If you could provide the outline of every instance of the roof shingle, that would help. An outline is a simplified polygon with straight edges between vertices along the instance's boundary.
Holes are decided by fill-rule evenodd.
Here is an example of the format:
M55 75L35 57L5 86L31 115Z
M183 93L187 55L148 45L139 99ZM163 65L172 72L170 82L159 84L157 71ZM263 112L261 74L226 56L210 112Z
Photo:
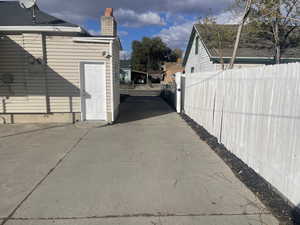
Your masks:
M0 26L57 26L74 27L78 27L78 25L73 24L52 16L38 9L36 11L36 23L33 23L32 18L32 14L31 10L20 7L19 2L15 1L0 1Z
M251 26L245 26L242 33L238 51L237 57L253 58L252 57L260 58L258 57L267 57L272 58L274 55L274 50L272 40L265 38L255 36L254 38L251 32ZM238 25L220 25L214 24L215 29L219 30L226 33L225 37L222 41L222 51L223 57L232 57L233 49L238 28ZM213 34L212 29L213 29L210 25L196 24L195 23L195 27L200 35L202 40L210 53L212 57L220 57L220 50L215 40L211 35ZM296 46L292 45L288 48L282 52L282 58L300 58L300 42ZM299 35L300 31L294 31L294 35Z

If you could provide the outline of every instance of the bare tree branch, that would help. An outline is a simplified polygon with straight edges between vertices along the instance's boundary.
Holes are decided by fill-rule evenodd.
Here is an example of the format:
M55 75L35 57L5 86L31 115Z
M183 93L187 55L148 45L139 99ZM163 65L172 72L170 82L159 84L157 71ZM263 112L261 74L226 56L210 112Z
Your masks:
M285 25L287 25L289 21L289 18L288 18L296 6L296 5L298 1L299 0L295 0L292 2L292 6L290 6L287 12L286 17L283 23Z

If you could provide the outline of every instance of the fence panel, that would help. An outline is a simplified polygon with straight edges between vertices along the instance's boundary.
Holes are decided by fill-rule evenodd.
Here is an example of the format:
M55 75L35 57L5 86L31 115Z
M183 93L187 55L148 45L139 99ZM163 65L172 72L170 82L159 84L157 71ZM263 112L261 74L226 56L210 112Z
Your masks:
M184 110L186 114L198 123L203 126L231 151L242 160L256 171L287 197L297 206L300 202L300 98L300 63L294 63L292 64L286 64L226 71L215 73L186 74L185 81L185 97Z
M162 86L162 90L161 95L172 107L176 108L176 88L177 90L176 83L174 82L170 84L163 84Z

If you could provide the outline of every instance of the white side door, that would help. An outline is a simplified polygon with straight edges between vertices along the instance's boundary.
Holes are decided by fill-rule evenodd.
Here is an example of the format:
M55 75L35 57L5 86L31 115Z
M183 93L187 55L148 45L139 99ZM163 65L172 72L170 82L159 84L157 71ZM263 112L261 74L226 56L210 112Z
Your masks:
M85 120L107 120L106 105L106 86L105 67L105 63L83 63L83 82L82 87L83 119Z

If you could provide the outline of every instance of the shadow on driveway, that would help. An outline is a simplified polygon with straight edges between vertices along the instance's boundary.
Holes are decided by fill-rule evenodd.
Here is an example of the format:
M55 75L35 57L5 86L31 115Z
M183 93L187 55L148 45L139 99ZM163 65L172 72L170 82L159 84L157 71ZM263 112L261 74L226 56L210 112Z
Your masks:
M167 114L172 113L175 111L160 97L156 96L132 96L126 95L121 97L120 113L120 117L118 118L117 123L126 123L135 121L142 120Z

